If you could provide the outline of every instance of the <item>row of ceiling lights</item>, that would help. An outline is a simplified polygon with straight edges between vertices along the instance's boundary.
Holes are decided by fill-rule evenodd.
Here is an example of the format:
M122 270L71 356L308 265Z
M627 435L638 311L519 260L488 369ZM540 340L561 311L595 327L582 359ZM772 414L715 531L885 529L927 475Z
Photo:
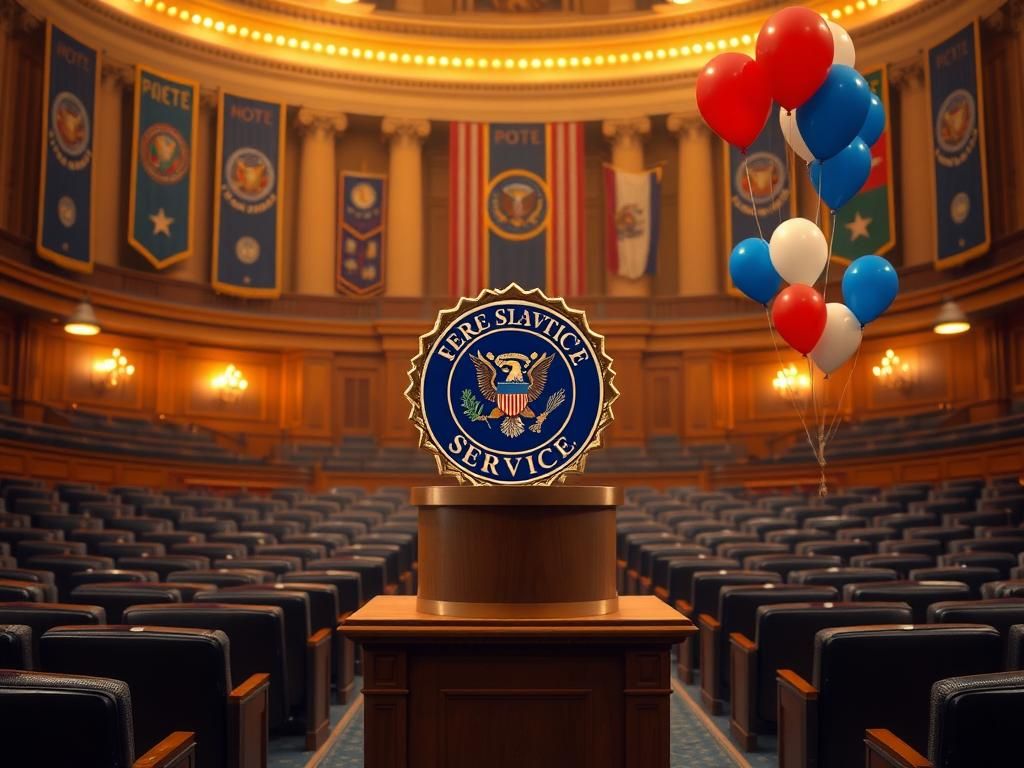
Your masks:
M388 50L376 50L297 37L248 27L187 10L160 0L133 0L137 3L178 21L198 26L217 33L311 53L385 63L445 68L490 69L560 69L640 63L685 57L753 45L755 36L748 33L725 38L676 46L586 55L564 55L540 57L487 57L425 54ZM877 6L887 0L859 0L821 13L823 18L839 19Z

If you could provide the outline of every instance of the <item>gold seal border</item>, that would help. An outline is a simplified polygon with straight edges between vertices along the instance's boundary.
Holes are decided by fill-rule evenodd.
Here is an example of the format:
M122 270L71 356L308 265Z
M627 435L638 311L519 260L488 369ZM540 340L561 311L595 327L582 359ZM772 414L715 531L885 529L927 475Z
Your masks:
M460 484L506 487L548 485L564 481L569 474L582 474L589 451L601 446L602 431L613 421L612 403L620 396L613 382L615 376L611 358L605 350L605 338L591 329L584 311L570 308L562 298L550 298L539 289L526 290L514 282L502 290L484 289L473 299L462 297L454 307L439 312L433 329L419 338L419 350L412 360L409 372L410 383L404 394L411 405L410 419L419 432L418 446L433 454L440 475L454 476ZM451 321L468 310L509 299L527 301L547 308L567 318L583 332L596 352L603 388L603 404L593 439L584 447L573 461L566 464L558 473L536 481L520 483L485 483L461 470L459 466L434 444L430 437L420 405L421 383L421 370L428 355L443 331L447 329Z

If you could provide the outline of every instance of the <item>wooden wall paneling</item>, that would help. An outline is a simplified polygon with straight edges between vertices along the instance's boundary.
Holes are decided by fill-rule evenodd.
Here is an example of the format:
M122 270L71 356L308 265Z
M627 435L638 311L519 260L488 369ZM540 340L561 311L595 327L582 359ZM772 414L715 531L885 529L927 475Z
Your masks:
M425 331L420 322L392 321L378 324L383 355L383 365L373 393L373 405L379 409L378 434L380 444L393 445L410 445L416 442L418 435L409 418L410 406L404 394L409 385L408 372L411 366L411 361L418 351L418 336Z
M43 70L43 26L16 8L9 20L9 35L4 42L3 78L0 82L0 135L5 137L0 155L0 228L28 241L34 236L39 182L40 130Z
M1014 397L1024 396L1024 322L1010 328L1009 335L1010 360L1009 369L1011 381L1011 390Z
M728 353L702 352L686 352L683 357L684 434L688 438L706 439L722 437L732 426L732 412L731 361Z
M681 383L682 357L677 354L658 354L650 356L645 362L646 368L644 379L644 396L646 431L650 436L681 434L683 425L682 416L682 404L683 396Z
M280 425L282 365L280 355L263 352L188 346L180 362L180 378L183 388L183 407L180 415L215 429L231 432L276 433ZM243 396L235 403L224 402L213 386L213 381L230 364L235 364L250 384Z
M370 436L378 434L384 408L379 392L380 380L383 375L383 367L378 357L345 355L336 357L334 361L333 385L331 389L333 402L332 417L332 437L336 441L347 436Z
M431 134L426 140L423 147L426 195L426 216L424 222L424 235L427 245L426 252L427 266L424 289L427 296L447 296L449 291L449 132L447 124L433 123Z
M13 388L16 340L15 331L16 318L9 312L0 312L0 395L10 396Z
M281 425L294 436L330 439L331 427L333 356L327 353L302 351L285 353L281 357L281 386L280 390L281 416Z

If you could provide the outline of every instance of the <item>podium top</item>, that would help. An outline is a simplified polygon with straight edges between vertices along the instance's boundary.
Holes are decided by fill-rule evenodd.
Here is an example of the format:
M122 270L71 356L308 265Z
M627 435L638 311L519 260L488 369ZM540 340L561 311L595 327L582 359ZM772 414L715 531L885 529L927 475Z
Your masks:
M544 508L553 506L564 507L613 507L623 502L622 489L610 486L429 486L412 488L411 502L418 506L507 506Z

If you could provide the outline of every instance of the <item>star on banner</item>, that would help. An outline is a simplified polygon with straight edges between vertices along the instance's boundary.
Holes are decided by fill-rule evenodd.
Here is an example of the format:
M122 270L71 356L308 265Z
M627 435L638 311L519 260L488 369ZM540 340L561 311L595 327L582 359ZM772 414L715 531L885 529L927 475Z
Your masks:
M858 211L856 211L853 221L843 224L850 231L850 241L852 242L862 237L869 238L870 234L868 229L873 220L871 217L865 217Z
M176 220L166 215L164 209L160 208L156 214L148 215L153 224L153 235L161 234L170 237L170 225Z

